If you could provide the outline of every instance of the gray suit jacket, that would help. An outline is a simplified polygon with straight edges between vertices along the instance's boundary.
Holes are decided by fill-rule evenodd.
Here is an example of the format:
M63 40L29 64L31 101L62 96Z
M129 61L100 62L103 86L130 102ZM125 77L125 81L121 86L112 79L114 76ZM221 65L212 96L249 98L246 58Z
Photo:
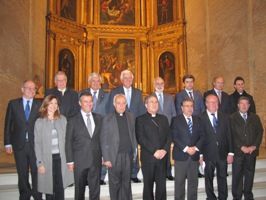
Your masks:
M99 91L98 98L96 106L96 109L92 112L94 112L103 116L105 116L106 115L108 111L108 107L109 99L110 94L101 89ZM88 89L81 90L78 95L81 96L79 95L83 92L87 92L91 94L90 89L91 88L86 88ZM93 94L92 95L93 97Z
M163 93L163 110L160 105L159 103L159 108L157 113L165 115L167 118L170 126L171 122L171 118L176 116L176 112L174 103L174 99L172 95ZM157 99L157 97L156 93L151 94L156 97Z
M52 147L52 130L54 126L57 131L59 146L60 155L61 159L61 170L64 189L71 184L74 183L74 179L73 172L70 172L67 167L65 151L65 143L66 127L67 121L65 117L62 115L54 121L54 125L46 118L40 118L36 121L34 130L35 138L35 146L36 161L37 167L44 166L46 170L45 174L40 174L38 171L38 191L42 193L53 194L54 189L53 180L53 162L51 149Z
M119 131L117 121L115 114L115 112L108 114L104 117L103 122L101 133L101 147L104 161L110 161L113 166L115 165L119 146ZM135 151L137 147L137 143L135 133L135 119L132 113L125 111L125 116L126 114L129 129L129 133L131 141L132 149ZM134 151L132 154L133 157L133 153L136 153Z
M202 95L201 94L198 90L193 90L194 106L193 116L194 115L200 115L204 110L205 112L205 108ZM177 92L176 99L176 110L178 115L182 114L181 106L181 102L186 98L190 98L189 97L186 91L187 90L183 90L178 93Z
M127 111L131 112L135 115L133 116L136 117L145 113L145 107L143 103L142 96L142 91L133 87L132 88L132 93L130 107L129 109L127 105ZM115 109L113 103L114 96L117 94L124 94L124 90L122 85L121 87L116 88L112 90L110 94L109 105L109 113L111 113L115 111Z

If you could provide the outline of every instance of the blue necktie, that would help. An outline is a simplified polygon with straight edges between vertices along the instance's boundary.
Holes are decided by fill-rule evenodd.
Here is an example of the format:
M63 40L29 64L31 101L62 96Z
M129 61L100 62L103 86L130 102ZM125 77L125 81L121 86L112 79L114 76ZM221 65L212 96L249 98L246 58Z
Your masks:
M96 96L97 92L92 92L94 93L93 98L93 111L95 111L97 103L97 97Z
M163 101L162 94L159 94L159 101L161 109L163 110Z
M214 116L213 117L213 127L216 134L217 128L217 120L214 113L210 115Z
M27 100L27 103L24 111L25 113L26 120L28 121L30 113L30 102L31 101Z
M189 131L192 136L192 126L193 128L192 122L190 118L187 118L188 122Z
M127 89L126 97L127 101L127 105L129 109L130 108L131 96L130 91L131 93L130 89Z
M246 123L247 117L247 115L245 114L243 114L243 118Z

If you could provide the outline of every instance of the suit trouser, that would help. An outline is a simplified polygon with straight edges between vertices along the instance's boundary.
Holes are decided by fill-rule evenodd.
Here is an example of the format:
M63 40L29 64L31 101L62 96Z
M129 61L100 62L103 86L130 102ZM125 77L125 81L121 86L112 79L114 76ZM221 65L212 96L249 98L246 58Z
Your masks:
M172 176L172 167L171 163L170 152L167 157L167 176Z
M197 200L198 179L198 174L199 162L197 161L192 161L190 157L185 161L175 161L175 200L185 200L185 188L186 178L187 180L187 199L190 200Z
M133 161L133 165L131 174L131 178L137 178L138 173L140 169L139 164L139 156L137 152L137 155L135 159Z
M130 176L132 167L132 161L133 157L131 154L127 153L123 153L121 154L117 154L116 162L112 167L108 169L109 183L109 188L110 196L111 200L128 200L132 199L131 182Z
M146 163L146 162L142 160L142 169L144 186L143 191L143 199L146 200L155 200L153 199L160 200L166 200L166 178L167 158L162 160L155 163ZM155 195L155 199L153 193L154 181L156 185Z
M31 147L29 142L26 142L24 148L20 150L14 150L14 154L18 176L18 186L20 195L19 199L22 200L29 200L32 195L36 200L42 199L42 194L37 191L37 169L35 152L33 148L34 147ZM32 178L32 189L29 182L29 166Z
M252 191L253 185L254 177L256 162L256 157L248 154L247 154L242 157L236 156L234 156L234 161L232 165L232 191L233 199L236 200L241 200L242 198L243 193L244 195L245 200L250 200L254 199Z
M77 166L80 165L82 165L82 163L76 164L78 163L74 163L74 170L75 190L75 200L84 200L85 198L85 191L86 185L88 182L89 192L89 199L92 200L99 200L100 198L100 178L101 166L96 165L95 167L94 165L88 168L85 168L81 166Z
M215 196L213 185L214 174L215 168L217 173L218 191L218 199L221 200L226 200L228 196L227 175L227 160L219 160L217 161L205 161L206 164L204 172L205 174L205 188L207 196L207 200L212 200L217 199L216 194Z
M107 173L107 170L105 165L102 165L101 172L101 176L100 180L104 181Z
M53 194L46 194L46 200L54 200L52 199L60 200L64 200L64 192L62 176L61 162L61 158L59 152L58 154L54 154L52 155L53 159L53 165L52 163L53 171L53 185L54 191L53 189Z

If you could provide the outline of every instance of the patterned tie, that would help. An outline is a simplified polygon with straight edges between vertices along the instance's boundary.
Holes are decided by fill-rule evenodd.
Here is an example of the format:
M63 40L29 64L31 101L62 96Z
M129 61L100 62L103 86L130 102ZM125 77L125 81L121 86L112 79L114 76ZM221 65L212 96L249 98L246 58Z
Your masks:
M85 115L87 116L87 128L89 133L92 139L92 127L90 118L90 114Z
M217 128L217 120L214 113L210 115L214 116L213 117L213 127L216 134Z
M220 103L221 103L222 97L222 93L219 89L218 94L218 98Z
M161 109L163 110L163 101L162 94L159 94L159 101Z
M128 89L126 94L127 104L128 108L130 108L131 97L130 90Z
M247 117L247 115L245 114L243 114L243 118L246 123Z
M192 92L189 92L189 95L191 99L193 99Z
M187 118L188 122L189 131L192 136L192 129L193 127L192 122L190 118Z
M94 92L93 97L93 111L95 111L97 104L97 97L96 94L98 93L94 91L93 94Z
M28 100L27 99L27 103L24 111L25 113L26 120L28 121L30 113L30 104L29 106L30 101Z

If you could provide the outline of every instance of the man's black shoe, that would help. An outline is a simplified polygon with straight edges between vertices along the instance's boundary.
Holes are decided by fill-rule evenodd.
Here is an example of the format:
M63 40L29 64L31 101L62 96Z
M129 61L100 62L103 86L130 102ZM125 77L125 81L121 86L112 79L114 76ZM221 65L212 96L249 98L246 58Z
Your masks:
M174 177L172 176L167 176L166 178L171 181L175 180L174 179Z
M105 183L104 180L100 180L100 185L106 185L106 181Z
M200 173L198 173L198 178L201 178L205 176Z
M141 183L141 179L140 181L137 177L135 178L131 178L131 180L135 183Z

